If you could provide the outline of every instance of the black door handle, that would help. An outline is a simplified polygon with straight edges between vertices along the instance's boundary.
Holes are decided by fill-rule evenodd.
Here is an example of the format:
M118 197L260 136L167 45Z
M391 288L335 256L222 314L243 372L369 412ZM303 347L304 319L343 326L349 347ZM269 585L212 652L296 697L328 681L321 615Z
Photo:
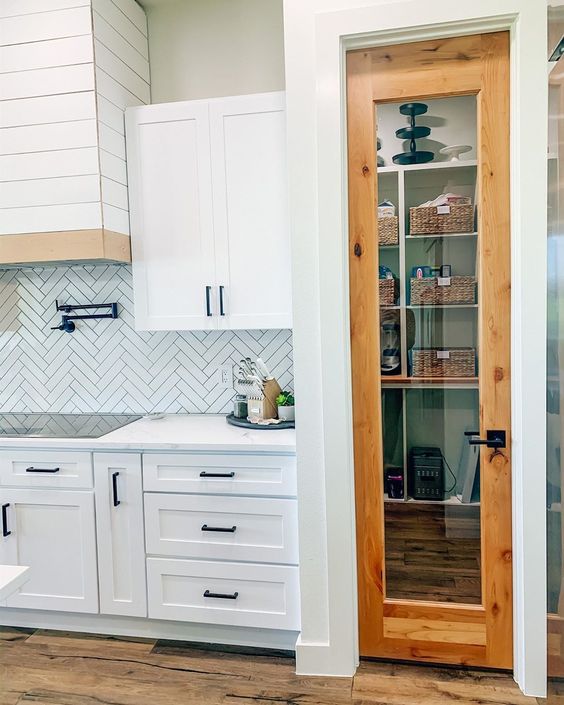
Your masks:
M10 505L9 503L2 504L2 533L3 537L9 536L12 532L8 529L7 518L7 510Z
M206 314L209 318L210 317L212 316L211 305L211 286L206 286Z
M227 473L209 473L205 471L201 471L199 476L202 478L232 478L235 476L235 472L232 471Z
M224 286L219 286L219 292L220 312L220 316L225 316L224 305Z
M206 590L203 595L204 598L230 599L233 600L237 599L239 593L235 592L232 594L214 593Z
M59 467L51 468L36 468L32 466L26 468L26 472L33 473L57 473L61 470L60 469Z
M113 506L115 507L119 506L121 502L118 498L117 479L120 473L116 471L112 475L112 488Z
M469 437L468 441L470 445L482 445L494 449L506 448L506 432L503 430L486 430L486 439L478 438L478 432L465 432L465 435Z
M235 533L237 527L235 525L231 527L211 527L206 524L201 526L201 531L214 532Z

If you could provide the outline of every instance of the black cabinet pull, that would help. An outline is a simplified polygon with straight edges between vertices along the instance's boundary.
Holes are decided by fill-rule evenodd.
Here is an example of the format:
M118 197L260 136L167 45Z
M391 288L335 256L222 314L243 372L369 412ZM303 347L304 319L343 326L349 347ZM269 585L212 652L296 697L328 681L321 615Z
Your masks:
M234 533L237 527L235 525L231 527L211 527L204 523L201 528L202 531L213 532Z
M3 537L9 536L12 532L8 529L7 518L7 510L10 505L9 503L2 504L2 533Z
M117 479L120 473L116 471L112 475L112 488L113 506L115 507L119 506L121 502L118 498Z
M233 471L226 473L209 473L205 471L201 471L203 472L200 472L200 477L205 478L232 478L235 476L235 472Z
M234 600L238 598L239 592L235 592L232 594L214 593L207 590L203 594L204 599L205 598L228 599Z
M225 316L224 305L224 286L219 286L219 292L220 310L220 314L221 316Z
M60 471L60 467L50 468L36 468L32 466L26 468L26 472L31 473L51 473L49 474L57 473Z
M206 314L209 318L210 317L212 316L211 305L211 286L206 286Z

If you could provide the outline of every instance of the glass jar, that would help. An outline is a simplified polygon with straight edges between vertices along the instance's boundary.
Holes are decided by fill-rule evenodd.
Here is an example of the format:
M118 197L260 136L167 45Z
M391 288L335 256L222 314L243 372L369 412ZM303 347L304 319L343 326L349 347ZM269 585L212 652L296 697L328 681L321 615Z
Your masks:
M248 415L248 408L247 397L241 394L237 394L234 400L233 414L235 418L242 419L246 419Z

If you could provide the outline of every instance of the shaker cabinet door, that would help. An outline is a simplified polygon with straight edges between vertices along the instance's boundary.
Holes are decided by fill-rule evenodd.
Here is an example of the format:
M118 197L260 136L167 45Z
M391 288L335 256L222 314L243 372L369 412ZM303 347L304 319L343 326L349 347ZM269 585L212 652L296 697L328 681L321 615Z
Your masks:
M98 587L96 561L94 504L93 491L46 490L40 489L0 489L0 501L2 508L2 534L0 538L0 563L29 566L29 579L15 594L7 599L7 606L31 609L94 613L98 612Z
M147 612L143 515L143 503L141 455L133 453L94 453L96 517L100 596L100 613L108 614L145 617Z
M229 329L291 328L291 270L288 219L285 117L285 93L268 93L210 100L210 120L217 289L219 301L219 327Z
M127 147L135 310L135 325L138 330L202 330L217 328L217 292L215 278L208 101L193 101L133 108L126 112Z

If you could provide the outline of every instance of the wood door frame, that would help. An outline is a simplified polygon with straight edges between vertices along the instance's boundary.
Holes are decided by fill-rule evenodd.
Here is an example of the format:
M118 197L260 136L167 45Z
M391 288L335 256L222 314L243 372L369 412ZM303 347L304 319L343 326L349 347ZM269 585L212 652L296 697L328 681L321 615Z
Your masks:
M482 606L385 599L383 484L377 269L378 253L375 199L377 179L374 114L374 103L474 94L478 97L479 244L483 274L495 268L495 276L480 276L479 294L482 310L479 325L480 355L480 400L489 399L487 406L480 403L480 429L504 428L510 436L510 335L500 336L496 322L510 322L509 125L509 36L507 31L352 51L347 54L347 114L349 194L349 250L351 346L359 604L360 654L508 668L512 666L512 597L510 441L504 451L482 453L481 471L492 478L482 493L481 521L482 535ZM397 625L403 622L406 631L397 639ZM426 637L411 638L413 629ZM449 622L447 636L440 627Z

